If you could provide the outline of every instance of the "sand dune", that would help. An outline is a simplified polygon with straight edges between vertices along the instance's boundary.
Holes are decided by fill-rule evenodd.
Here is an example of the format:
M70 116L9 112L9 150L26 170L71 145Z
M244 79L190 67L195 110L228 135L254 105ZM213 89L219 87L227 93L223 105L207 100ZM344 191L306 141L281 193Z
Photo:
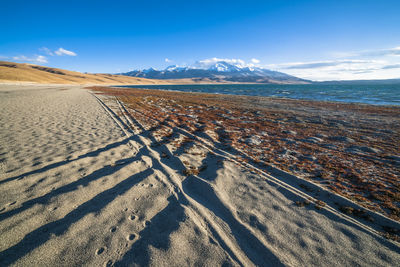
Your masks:
M217 146L212 137L196 136L179 127L153 127L152 120L113 96L95 94L79 86L11 85L0 85L0 239L0 264L24 266L73 266L78 265L101 266L180 266L195 265L220 266L334 266L341 265L396 266L400 262L399 245L378 235L373 227L339 213L328 205L319 209L313 206L299 207L296 201L312 198L307 191L293 186L281 177L268 175L236 159L232 153Z

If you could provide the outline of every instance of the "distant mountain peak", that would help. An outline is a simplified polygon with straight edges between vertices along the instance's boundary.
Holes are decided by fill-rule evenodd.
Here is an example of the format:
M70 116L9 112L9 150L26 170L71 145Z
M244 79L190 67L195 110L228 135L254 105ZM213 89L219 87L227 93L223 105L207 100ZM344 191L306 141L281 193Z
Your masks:
M151 67L150 68L142 70L141 72L146 73L148 73L153 72L158 70Z
M179 67L176 65L171 65L167 67L166 66L165 71L171 71L176 69Z

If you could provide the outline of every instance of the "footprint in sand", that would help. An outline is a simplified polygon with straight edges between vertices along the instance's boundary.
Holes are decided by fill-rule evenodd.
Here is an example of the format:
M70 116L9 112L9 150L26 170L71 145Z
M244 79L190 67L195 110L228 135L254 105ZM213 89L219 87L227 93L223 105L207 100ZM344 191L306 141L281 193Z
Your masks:
M110 267L114 265L113 264L112 260L107 260L109 261L105 262L104 266L106 267Z
M98 255L102 254L105 250L105 248L103 247L100 248L96 250L96 255Z
M132 233L133 234L130 234L125 238L129 241L131 241L135 239L136 235Z
M148 226L152 223L149 221L145 221L144 224L144 226Z
M16 201L12 201L14 202L11 202L6 205L11 206L17 203L16 202Z
M110 228L110 232L112 232L112 233L116 231L117 227L115 226L114 226Z
M134 215L132 215L128 218L133 221L134 219L135 221L136 216Z

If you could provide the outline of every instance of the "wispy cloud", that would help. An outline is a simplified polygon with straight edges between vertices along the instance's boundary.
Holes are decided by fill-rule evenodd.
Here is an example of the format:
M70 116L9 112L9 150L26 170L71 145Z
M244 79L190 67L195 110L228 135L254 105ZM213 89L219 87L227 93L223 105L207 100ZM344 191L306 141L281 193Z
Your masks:
M54 51L46 47L41 47L43 48L39 48L39 52L40 51L45 54L49 56L61 56L65 55L70 56L77 56L77 54L75 52L71 51L65 49L60 47L60 48Z
M260 60L256 59L257 58L252 58L251 61L252 63L256 64L260 63Z
M390 65L387 65L381 68L384 69L393 69L400 68L400 64L394 64Z
M361 71L353 71L352 74L363 74L372 73L375 71L373 70L363 70Z
M23 55L19 55L21 56L14 56L12 59L16 61L26 62L41 63L48 63L48 61L46 57L42 55L37 55L33 57L27 57Z
M71 51L65 49L60 47L59 49L54 52L56 55L61 56L65 55L70 56L77 56L77 54L75 52Z
M41 52L47 54L45 55L54 56L54 54L50 49L46 47L41 47L43 48L39 48L39 52L40 50Z
M377 63L377 61L371 60L349 60L345 59L347 60L336 60L322 61L300 62L287 63L279 64L272 64L268 66L270 67L282 69L313 69L324 68L342 65L357 65L364 64Z
M400 56L400 46L398 47L387 49L378 50L370 51L361 52L360 55L371 56Z
M333 56L337 58L350 58L354 57L363 58L368 57L366 58L387 57L396 57L400 56L400 46L396 47L383 49L367 50L356 51L344 52L337 52L333 53Z
M169 63L173 61L168 58L165 58L165 62Z

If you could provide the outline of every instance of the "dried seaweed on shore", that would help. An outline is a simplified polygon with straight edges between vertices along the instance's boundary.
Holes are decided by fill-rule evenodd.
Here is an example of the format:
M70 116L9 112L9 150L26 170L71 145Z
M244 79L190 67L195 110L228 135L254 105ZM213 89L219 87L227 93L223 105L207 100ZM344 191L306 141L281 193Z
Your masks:
M135 111L135 116L144 126L164 139L169 138L172 133L164 129L178 127L203 138L211 142L218 147L236 155L238 161L248 162L268 171L268 167L272 166L300 177L317 183L372 210L382 213L396 220L400 220L400 157L399 153L400 141L400 109L395 107L364 105L267 98L170 92L166 91L93 87L101 93L116 96L130 108ZM178 147L189 140L176 140L174 144Z

